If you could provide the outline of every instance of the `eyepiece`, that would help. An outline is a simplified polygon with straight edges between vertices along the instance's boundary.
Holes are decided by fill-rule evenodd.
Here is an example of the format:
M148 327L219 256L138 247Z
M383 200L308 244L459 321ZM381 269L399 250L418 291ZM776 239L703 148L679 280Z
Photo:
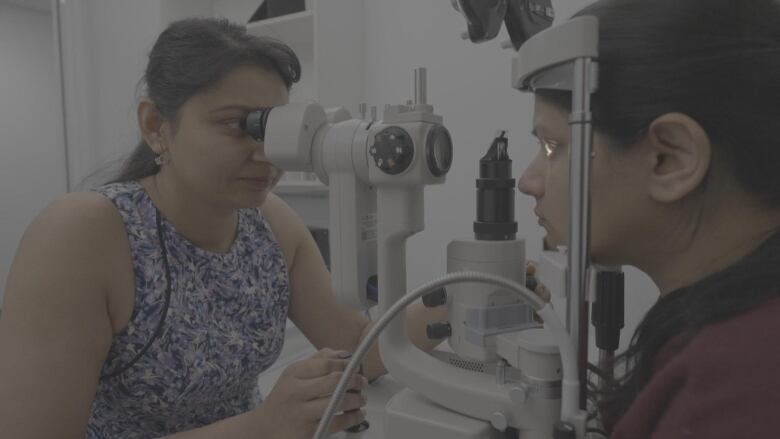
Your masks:
M245 131L248 135L257 141L264 141L267 122L268 118L273 107L268 107L266 108L262 108L258 110L250 112L240 125L241 129Z

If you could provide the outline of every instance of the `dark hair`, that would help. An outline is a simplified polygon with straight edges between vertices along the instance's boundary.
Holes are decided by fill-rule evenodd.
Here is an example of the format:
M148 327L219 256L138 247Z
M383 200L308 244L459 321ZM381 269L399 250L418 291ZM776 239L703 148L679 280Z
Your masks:
M664 356L671 355L682 349L704 326L723 321L754 309L769 300L780 298L780 231L775 231L774 235L766 240L757 250L731 267L688 286L677 290L661 298L648 312L638 327L627 350L618 359L619 363L625 364L627 372L602 393L601 405L604 424L611 430L652 376L656 360L660 353Z
M778 0L601 0L579 12L575 16L596 16L600 21L599 89L593 96L594 127L621 147L629 147L639 141L655 118L670 112L684 113L698 122L708 134L713 145L713 157L746 189L770 207L780 206L780 137L776 132L780 114L780 12ZM606 391L604 422L610 429L650 379L658 352L673 339L683 344L705 326L743 313L780 294L778 270L778 235L770 251L749 266L741 263L714 276L665 296L648 313L638 327L627 350L619 359L627 368L626 373ZM542 95L570 108L571 93L540 91Z
M714 145L715 154L730 167L740 184L772 205L780 205L780 138L775 130L780 117L780 82L776 79L780 66L780 2L776 0L601 0L585 8L574 16L596 16L600 22L599 61L599 89L593 96L594 126L618 144L628 146L640 140L653 120L666 113L679 112L690 116L704 128ZM539 95L545 95L568 105L571 93L540 91Z
M237 67L248 65L260 66L278 74L288 89L300 79L301 71L300 61L292 50L282 42L269 38L250 35L244 26L232 23L225 19L203 18L191 18L172 23L160 34L149 55L149 60L142 83L145 83L147 95L166 119L175 122L180 107L193 96L217 84L224 76ZM154 162L155 154L142 139L123 164L117 176L112 179L111 183L133 180L156 174L160 167Z

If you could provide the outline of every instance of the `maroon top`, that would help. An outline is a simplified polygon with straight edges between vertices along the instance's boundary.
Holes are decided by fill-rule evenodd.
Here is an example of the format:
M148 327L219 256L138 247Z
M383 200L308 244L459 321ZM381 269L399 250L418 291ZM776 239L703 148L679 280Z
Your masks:
M612 434L611 439L680 438L731 439L736 438L780 438L780 299L773 299L755 309L723 322L704 327L686 344L680 338L672 339L657 356L653 377L642 390L616 426Z

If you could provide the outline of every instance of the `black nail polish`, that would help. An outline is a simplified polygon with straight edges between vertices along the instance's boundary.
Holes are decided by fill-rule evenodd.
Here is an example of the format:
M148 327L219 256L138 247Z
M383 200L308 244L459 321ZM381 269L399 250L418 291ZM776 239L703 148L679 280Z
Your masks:
M363 420L362 422L344 430L349 433L357 433L362 432L368 429L370 425L367 420ZM346 391L348 392L346 393L361 394L361 391L352 389ZM356 409L348 412L353 412L361 409ZM361 368L360 372L362 372L362 363Z
M363 420L362 422L354 426L348 428L344 431L351 433L357 433L362 432L368 429L369 429L370 425L367 420Z

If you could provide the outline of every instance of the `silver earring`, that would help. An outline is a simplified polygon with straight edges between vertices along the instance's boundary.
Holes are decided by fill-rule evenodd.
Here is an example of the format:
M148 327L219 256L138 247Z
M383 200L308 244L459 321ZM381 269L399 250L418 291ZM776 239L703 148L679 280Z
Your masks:
M155 157L154 162L159 166L161 166L167 163L168 160L167 159L164 154L164 153L161 154Z

